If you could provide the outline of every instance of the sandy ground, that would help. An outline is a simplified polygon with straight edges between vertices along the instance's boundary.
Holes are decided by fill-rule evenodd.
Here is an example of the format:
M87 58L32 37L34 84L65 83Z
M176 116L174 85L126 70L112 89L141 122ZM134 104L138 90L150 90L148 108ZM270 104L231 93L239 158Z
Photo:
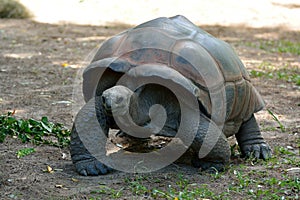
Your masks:
M205 25L221 25L225 26L232 25L244 25L254 27L261 27L284 26L293 29L300 30L300 5L298 0L253 0L249 1L227 0L201 0L197 1L193 0L143 0L145 1L135 0L122 1L114 0L107 1L99 0L85 0L81 2L80 0L54 0L50 1L44 0L20 0L34 13L36 21L53 23L68 22L79 24L84 24L103 25L111 23L122 23L135 25L154 18L164 16L168 17L179 14L186 16L195 23Z

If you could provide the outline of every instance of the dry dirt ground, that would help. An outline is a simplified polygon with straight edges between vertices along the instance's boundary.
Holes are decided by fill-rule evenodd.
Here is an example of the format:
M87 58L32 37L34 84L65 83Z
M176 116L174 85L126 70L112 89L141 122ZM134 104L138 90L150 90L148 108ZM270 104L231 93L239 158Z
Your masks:
M90 51L96 47L105 39L127 28L127 24L117 24L104 26L62 25L55 25L39 23L28 20L5 20L1 19L0 27L0 113L4 114L8 111L16 110L15 116L19 118L30 118L39 119L43 116L48 116L51 121L62 123L70 128L72 124L72 98L73 82L79 68ZM0 199L89 199L96 195L100 199L112 198L107 194L92 194L92 191L98 191L100 185L112 188L123 193L120 199L150 199L146 192L142 194L136 194L125 180L133 181L136 175L117 172L104 176L94 177L82 177L75 172L70 157L68 148L61 149L45 145L37 146L22 143L15 139L8 138L0 146ZM287 147L299 157L299 148L296 141L299 137L300 131L300 88L293 83L274 78L253 78L253 83L266 101L268 107L288 130L282 133L277 124L265 109L257 115L264 137L273 149L277 147ZM227 27L217 26L204 26L203 29L216 36L230 43L236 50L249 71L253 69L260 70L259 65L267 62L276 67L296 68L296 73L300 74L300 60L299 55L261 50L255 46L259 40L287 40L299 43L300 32L287 30L283 27L265 28L256 29L242 26ZM184 165L172 165L158 172L142 175L151 179L143 180L143 185L149 188L158 188L165 190L176 181L178 173L191 183L202 184L207 184L210 190L217 194L225 191L234 180L233 170L229 170L216 179L207 174L202 174L192 167ZM249 171L269 173L276 178L280 178L286 173L284 168L268 169L265 164L260 163L253 165L241 160L232 159L232 167L239 170L240 163ZM20 159L16 159L16 151L25 147L34 147L37 152ZM234 192L230 197L240 199L244 197L242 193ZM55 171L51 173L44 172L47 166L51 166ZM299 167L299 163L292 165L282 165L289 167ZM290 195L297 195L292 191ZM260 176L254 177L260 180Z

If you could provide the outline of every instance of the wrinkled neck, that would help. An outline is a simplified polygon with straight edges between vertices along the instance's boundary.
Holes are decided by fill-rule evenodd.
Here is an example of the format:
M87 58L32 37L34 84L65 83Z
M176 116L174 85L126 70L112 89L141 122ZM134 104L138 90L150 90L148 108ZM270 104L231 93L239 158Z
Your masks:
M138 99L138 95L135 93L133 93L130 99L129 108L129 113L132 118L133 121L136 122L137 122L138 118L139 104Z

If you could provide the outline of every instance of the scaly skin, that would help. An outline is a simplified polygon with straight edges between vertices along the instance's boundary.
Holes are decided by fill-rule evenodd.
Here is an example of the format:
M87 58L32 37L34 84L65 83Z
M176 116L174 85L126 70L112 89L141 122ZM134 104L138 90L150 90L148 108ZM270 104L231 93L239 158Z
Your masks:
M103 175L108 173L113 170L112 169L98 161L96 158L91 155L82 142L80 138L76 129L75 125L74 124L72 130L71 134L71 138L70 151L72 160L75 166L77 172L81 175L86 176L91 175L89 176ZM99 102L95 104L96 108L96 113L98 121L99 122L102 129L106 135L107 137L108 133L108 125L109 127L110 118L106 116L102 105L99 97L96 97L96 102Z
M90 154L83 144L78 135L76 128L73 126L72 130L71 139L70 149L72 161L75 166L76 170L80 175L87 176L92 176L103 175L108 173L113 170L100 162Z
M215 123L208 118L204 115L200 113L200 122L197 134L191 146L192 151L196 154L194 156L192 159L192 166L199 168L203 171L211 172L215 172L215 170L220 171L224 171L225 167L229 162L230 156L230 147L227 140L225 136L221 131L215 124ZM207 148L212 148L210 152L203 158L199 158L198 153L200 149L204 144L204 140L206 140ZM208 129L211 131L208 133ZM215 142L216 140L217 138L217 142Z
M242 124L240 128L238 133L235 135L239 145L242 153L242 157L250 158L251 156L258 159L260 158L265 160L271 157L272 156L271 149L267 143L265 141L262 136L258 125L254 116L253 114L252 117L247 121Z

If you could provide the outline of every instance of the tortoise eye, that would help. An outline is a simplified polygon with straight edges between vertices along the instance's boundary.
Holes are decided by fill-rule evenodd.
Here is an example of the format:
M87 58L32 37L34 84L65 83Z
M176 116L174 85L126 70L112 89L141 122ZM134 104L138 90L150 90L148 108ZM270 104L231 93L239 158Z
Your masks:
M118 97L116 100L116 104L122 103L121 102L125 99L123 97Z

